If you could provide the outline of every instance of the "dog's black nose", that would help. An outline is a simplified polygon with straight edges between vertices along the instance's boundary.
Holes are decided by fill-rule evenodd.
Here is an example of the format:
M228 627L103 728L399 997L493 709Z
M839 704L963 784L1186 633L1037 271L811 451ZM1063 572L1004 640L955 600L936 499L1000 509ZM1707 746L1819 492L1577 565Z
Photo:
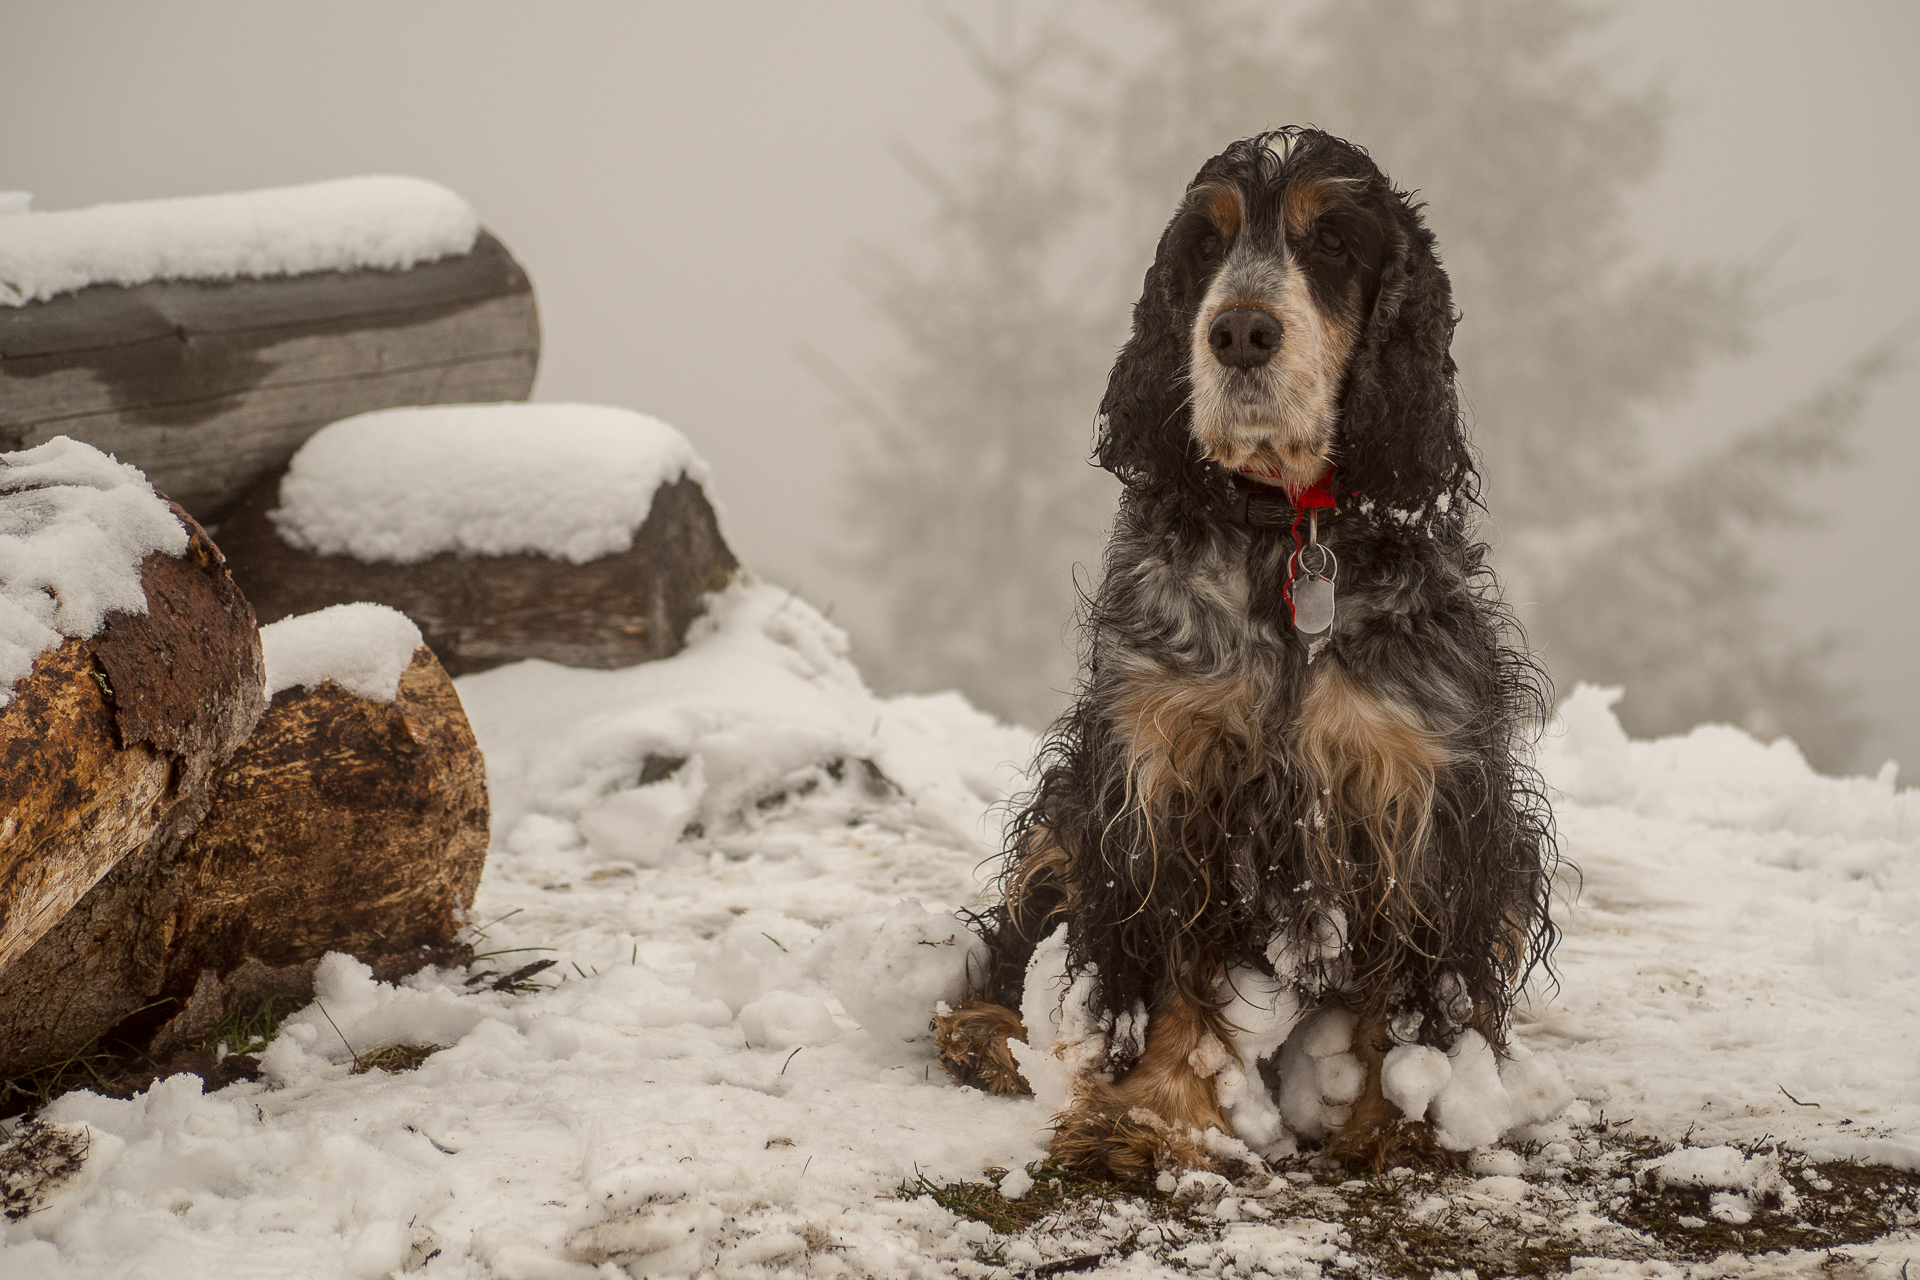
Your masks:
M1256 307L1234 307L1220 313L1209 328L1209 344L1217 360L1224 365L1236 368L1254 368L1266 364L1278 350L1282 334L1281 323L1266 311Z

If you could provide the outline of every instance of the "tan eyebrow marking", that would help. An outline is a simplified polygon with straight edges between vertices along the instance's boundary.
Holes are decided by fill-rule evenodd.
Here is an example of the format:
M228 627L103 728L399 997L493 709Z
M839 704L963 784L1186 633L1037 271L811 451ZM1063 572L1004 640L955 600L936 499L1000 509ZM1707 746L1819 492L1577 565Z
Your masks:
M1305 179L1289 185L1282 199L1283 216L1289 240L1296 240L1303 236L1313 220L1345 194L1344 189L1357 185L1352 179L1328 177Z
M1237 233L1244 218L1244 207L1239 190L1231 185L1212 185L1195 193L1195 202L1205 208L1219 235L1225 240L1231 240Z

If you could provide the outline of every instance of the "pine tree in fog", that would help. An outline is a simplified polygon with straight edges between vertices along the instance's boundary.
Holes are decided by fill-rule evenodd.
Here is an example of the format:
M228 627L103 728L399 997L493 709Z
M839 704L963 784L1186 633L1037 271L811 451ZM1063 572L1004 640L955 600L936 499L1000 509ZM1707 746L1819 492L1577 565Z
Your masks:
M1067 47L1057 26L1021 32L1004 6L990 41L953 19L948 30L990 90L995 108L974 155L951 181L926 162L907 158L938 199L937 256L929 266L877 254L866 284L903 343L904 356L878 393L847 396L869 431L852 462L852 526L862 532L857 564L886 600L887 643L869 662L882 684L909 689L960 688L979 705L1018 722L1043 725L1057 711L1073 679L1074 565L1095 562L1115 487L1087 462L1092 419L1112 347L1067 264L1069 238L1082 217L1083 193L1042 93Z

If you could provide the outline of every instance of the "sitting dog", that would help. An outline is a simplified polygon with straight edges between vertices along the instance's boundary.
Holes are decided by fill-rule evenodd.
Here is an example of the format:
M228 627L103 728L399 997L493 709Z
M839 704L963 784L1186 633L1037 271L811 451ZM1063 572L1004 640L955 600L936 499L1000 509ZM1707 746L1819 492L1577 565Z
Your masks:
M1125 484L1097 592L1088 602L1080 691L1044 745L1037 786L1011 825L999 904L975 918L989 958L970 975L970 998L934 1020L944 1065L958 1081L1002 1093L1027 1089L1006 1040L1026 1037L1018 1011L1034 947L1064 924L1067 971L1105 1045L1055 1122L1054 1159L1119 1174L1214 1165L1205 1131L1233 1132L1214 1083L1232 1048L1230 973L1259 972L1310 1007L1344 1007L1365 1081L1337 1110L1325 1154L1352 1165L1444 1158L1425 1126L1405 1118L1381 1090L1381 1065L1396 1043L1446 1048L1470 1028L1500 1052L1517 985L1550 948L1551 819L1524 740L1544 714L1544 680L1519 646L1471 526L1478 483L1454 385L1450 287L1418 208L1357 147L1316 130L1288 128L1235 143L1200 169L1161 239L1103 401L1096 458Z

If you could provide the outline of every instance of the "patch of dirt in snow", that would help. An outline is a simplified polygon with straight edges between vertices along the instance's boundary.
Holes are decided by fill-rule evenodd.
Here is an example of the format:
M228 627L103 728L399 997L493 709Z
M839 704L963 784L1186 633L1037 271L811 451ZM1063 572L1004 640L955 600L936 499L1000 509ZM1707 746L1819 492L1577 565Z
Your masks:
M990 1274L1149 1274L1155 1271L1223 1276L1484 1277L1607 1273L1666 1277L1833 1273L1907 1275L1920 1251L1920 1176L1880 1166L1814 1161L1775 1149L1681 1148L1598 1126L1563 1127L1562 1140L1478 1153L1472 1171L1394 1170L1367 1178L1315 1169L1305 1160L1281 1167L1276 1176L1234 1184L1212 1175L1162 1176L1159 1183L1106 1181L1035 1164L1023 1195L1006 1198L1006 1170L989 1170L994 1181L938 1184L922 1177L899 1188L977 1224L972 1258ZM1663 1175L1661 1165L1675 1153L1734 1163L1742 1193Z
M6 1219L17 1221L42 1206L51 1195L78 1174L85 1163L90 1143L85 1128L28 1121L17 1130L11 1140L0 1146L0 1210Z

